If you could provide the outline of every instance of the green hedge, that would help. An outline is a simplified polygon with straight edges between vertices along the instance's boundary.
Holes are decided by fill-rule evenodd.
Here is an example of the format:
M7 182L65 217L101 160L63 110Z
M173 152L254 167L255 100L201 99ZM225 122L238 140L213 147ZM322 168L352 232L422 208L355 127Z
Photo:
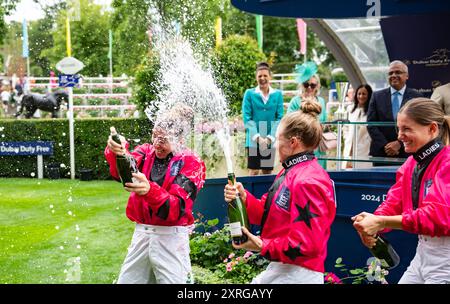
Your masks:
M148 119L136 119L107 118L103 119L75 119L74 128L76 178L79 176L79 170L84 168L93 170L94 179L110 179L108 166L104 158L103 153L109 133L110 126L115 126L117 130L129 140L132 150L136 145L149 142L152 125ZM21 141L53 141L54 156L44 156L44 166L50 163L61 163L60 172L62 177L70 177L70 167L69 124L67 119L45 119L13 120L0 120L0 141L4 142ZM26 177L37 176L37 156L0 156L0 177Z

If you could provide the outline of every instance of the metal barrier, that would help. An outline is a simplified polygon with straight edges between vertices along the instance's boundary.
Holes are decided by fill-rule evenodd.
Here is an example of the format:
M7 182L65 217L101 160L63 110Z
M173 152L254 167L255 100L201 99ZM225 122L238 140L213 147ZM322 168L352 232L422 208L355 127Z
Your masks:
M327 155L318 157L319 159L336 161L337 163L336 170L346 169L341 167L341 162L346 161L353 162L353 164L357 162L366 162L379 163L389 165L402 165L407 158L379 157L373 157L368 155L362 156L357 154L357 150L353 151L353 156L347 157L343 157L342 155L343 127L345 125L350 125L354 129L353 133L352 144L353 147L357 147L359 138L358 137L359 135L358 128L362 126L367 126L390 127L396 126L395 122L360 122L338 121L327 121L320 124L325 125L337 126L337 139L336 156L329 156Z

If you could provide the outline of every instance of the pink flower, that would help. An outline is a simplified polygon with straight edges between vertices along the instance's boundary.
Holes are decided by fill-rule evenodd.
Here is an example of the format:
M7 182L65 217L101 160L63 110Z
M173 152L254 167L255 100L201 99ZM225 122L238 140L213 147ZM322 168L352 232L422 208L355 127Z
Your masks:
M229 272L232 270L232 266L230 261L226 266L226 271Z
M240 261L241 259L241 257L237 257L236 260L236 261Z
M324 279L324 281L332 284L343 284L341 280L335 274L331 272L328 272Z
M244 259L247 259L254 254L252 253L254 252L248 251L244 254L243 258L244 256Z
M233 252L229 254L228 258L231 259L235 256L235 252L234 254Z

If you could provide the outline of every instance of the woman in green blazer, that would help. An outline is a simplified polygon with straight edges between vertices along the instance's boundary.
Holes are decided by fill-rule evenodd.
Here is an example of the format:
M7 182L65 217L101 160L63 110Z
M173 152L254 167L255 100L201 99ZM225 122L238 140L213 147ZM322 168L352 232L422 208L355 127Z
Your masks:
M248 167L250 175L258 175L261 169L263 174L271 174L274 166L275 150L273 146L277 127L283 115L283 96L280 90L274 89L270 86L271 72L268 64L264 62L257 64L256 77L258 84L256 88L247 89L244 95L242 107L243 119L246 131L246 148L248 159Z

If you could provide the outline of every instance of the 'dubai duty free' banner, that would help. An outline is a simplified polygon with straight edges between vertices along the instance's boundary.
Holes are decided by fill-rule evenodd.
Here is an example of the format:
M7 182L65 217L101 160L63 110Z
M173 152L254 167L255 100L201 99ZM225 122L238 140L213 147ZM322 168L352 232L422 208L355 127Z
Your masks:
M408 87L415 88L427 97L431 96L433 89L436 87L450 82L450 14L438 14L392 17L381 19L380 23L390 61L396 60L400 60L408 65L409 73Z
M16 156L45 155L53 155L53 142L47 141L31 141L27 142L0 142L0 156Z

